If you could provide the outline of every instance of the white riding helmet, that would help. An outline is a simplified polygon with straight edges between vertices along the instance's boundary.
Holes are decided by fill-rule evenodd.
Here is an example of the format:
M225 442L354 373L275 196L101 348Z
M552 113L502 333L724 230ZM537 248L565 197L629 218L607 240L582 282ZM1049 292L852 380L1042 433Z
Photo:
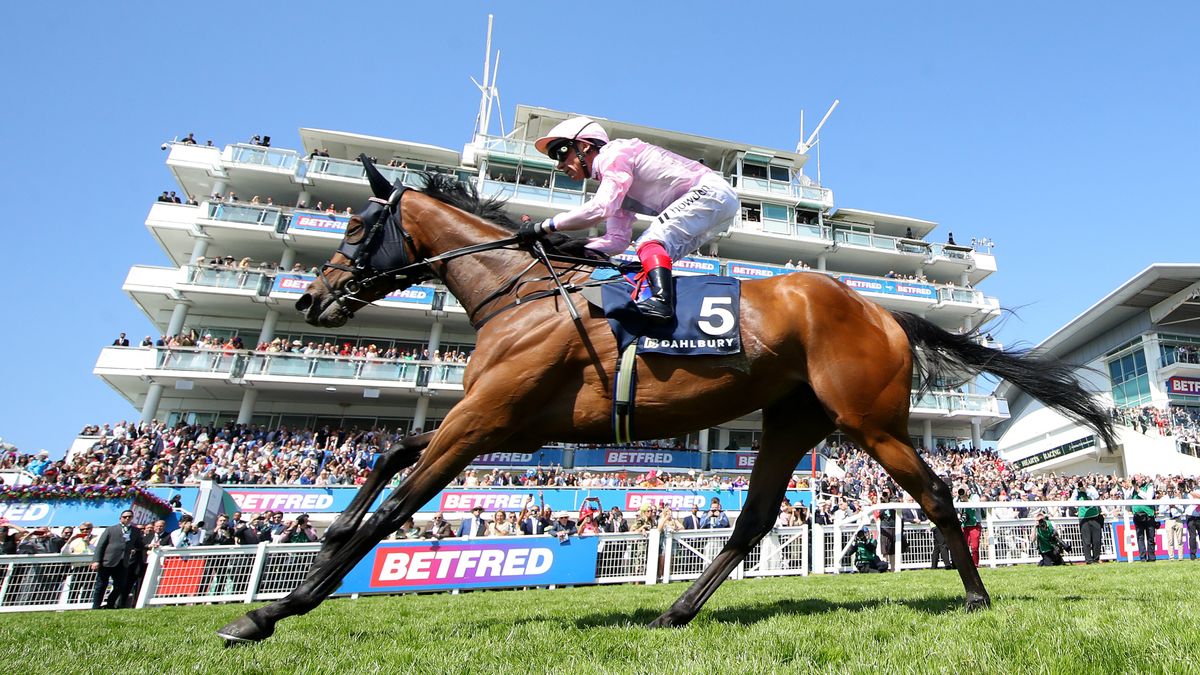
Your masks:
M595 146L607 144L609 140L607 133L600 124L587 117L575 117L564 121L555 126L547 135L535 140L535 148L540 152L557 160L550 150L556 150L560 148L563 142L572 144L576 141L586 141Z

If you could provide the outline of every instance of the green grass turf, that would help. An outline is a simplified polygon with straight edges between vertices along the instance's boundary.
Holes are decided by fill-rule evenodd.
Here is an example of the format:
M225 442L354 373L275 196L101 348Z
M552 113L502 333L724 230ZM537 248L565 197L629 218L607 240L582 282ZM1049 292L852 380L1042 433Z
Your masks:
M478 672L482 673L593 672L659 672L718 673L799 672L1093 673L1200 672L1200 609L1200 562L1156 562L1053 568L1021 567L982 571L994 603L990 611L965 613L958 575L945 571L918 571L899 574L796 577L726 582L690 626L669 631L643 628L687 587L683 584L441 594L330 600L308 615L283 621L273 638L256 645L227 649L213 631L249 608L243 604L97 612L0 614L4 648L0 671L17 673L304 672Z

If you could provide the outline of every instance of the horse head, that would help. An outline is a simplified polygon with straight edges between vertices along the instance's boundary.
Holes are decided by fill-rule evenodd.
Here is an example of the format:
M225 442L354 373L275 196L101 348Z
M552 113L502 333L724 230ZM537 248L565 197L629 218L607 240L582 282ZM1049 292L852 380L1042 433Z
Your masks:
M343 326L356 311L396 290L402 290L431 277L429 269L418 261L411 237L404 228L400 213L400 199L406 189L399 181L391 185L364 153L361 157L373 195L364 209L350 218L341 244L295 305L309 324L330 327Z

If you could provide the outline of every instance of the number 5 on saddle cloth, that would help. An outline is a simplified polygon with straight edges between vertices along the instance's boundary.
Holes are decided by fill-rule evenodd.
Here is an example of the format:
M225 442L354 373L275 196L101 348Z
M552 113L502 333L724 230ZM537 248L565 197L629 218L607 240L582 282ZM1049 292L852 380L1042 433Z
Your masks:
M631 294L634 286L630 279L608 283L601 287L602 308L618 344L619 357L614 384L613 423L616 442L625 443L633 440L633 413L636 385L634 362L637 353L649 353L681 357L735 355L742 351L739 320L740 284L735 278L706 276L675 277L676 291L675 321L667 325L656 325L646 320L637 309ZM597 270L594 281L618 276L615 270Z

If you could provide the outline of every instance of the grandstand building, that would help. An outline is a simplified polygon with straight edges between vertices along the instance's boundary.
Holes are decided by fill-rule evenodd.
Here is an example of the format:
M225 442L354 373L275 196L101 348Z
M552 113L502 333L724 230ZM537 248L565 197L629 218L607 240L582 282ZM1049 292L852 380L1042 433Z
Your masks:
M531 141L574 113L522 105L517 107L513 132L503 137L477 134L459 151L415 142L318 129L300 129L300 149L269 147L262 142L214 147L185 142L169 143L166 160L185 202L152 204L145 225L164 253L165 262L132 266L122 288L157 328L150 341L184 333L222 343L238 338L243 349L151 346L103 348L93 371L149 420L299 426L434 428L461 396L464 362L444 355L470 354L475 336L456 300L437 284L421 285L379 301L340 329L319 329L305 324L292 305L341 238L351 209L360 210L370 194L358 154L373 156L386 176L419 188L421 171L446 172L474 185L481 195L505 198L510 212L542 219L585 201L597 183L574 182L534 149ZM793 273L831 274L887 308L914 312L948 329L970 329L998 314L1000 302L975 288L997 269L991 253L934 236L936 222L836 205L832 189L814 182L805 171L808 155L599 118L612 138L636 137L704 162L729 180L741 198L741 214L730 230L675 268L680 273L718 273L746 279ZM1009 417L1005 400L969 387L914 395L911 433L918 444L981 442L982 432ZM751 447L759 430L755 415L680 440L686 448L713 451ZM255 350L272 343L303 346L328 344L371 349L368 358ZM416 355L408 359L381 358L391 348ZM717 468L704 451L696 468ZM649 221L641 217L634 230L641 231Z
M1200 264L1155 264L1148 267L1037 345L1046 354L1084 366L1077 372L1117 413L1120 447L1101 448L1094 433L1050 410L1008 382L1002 382L995 393L1010 400L1011 418L992 428L1002 456L1021 469L1038 472L1137 474L1200 474L1200 445L1195 441L1200 415Z

